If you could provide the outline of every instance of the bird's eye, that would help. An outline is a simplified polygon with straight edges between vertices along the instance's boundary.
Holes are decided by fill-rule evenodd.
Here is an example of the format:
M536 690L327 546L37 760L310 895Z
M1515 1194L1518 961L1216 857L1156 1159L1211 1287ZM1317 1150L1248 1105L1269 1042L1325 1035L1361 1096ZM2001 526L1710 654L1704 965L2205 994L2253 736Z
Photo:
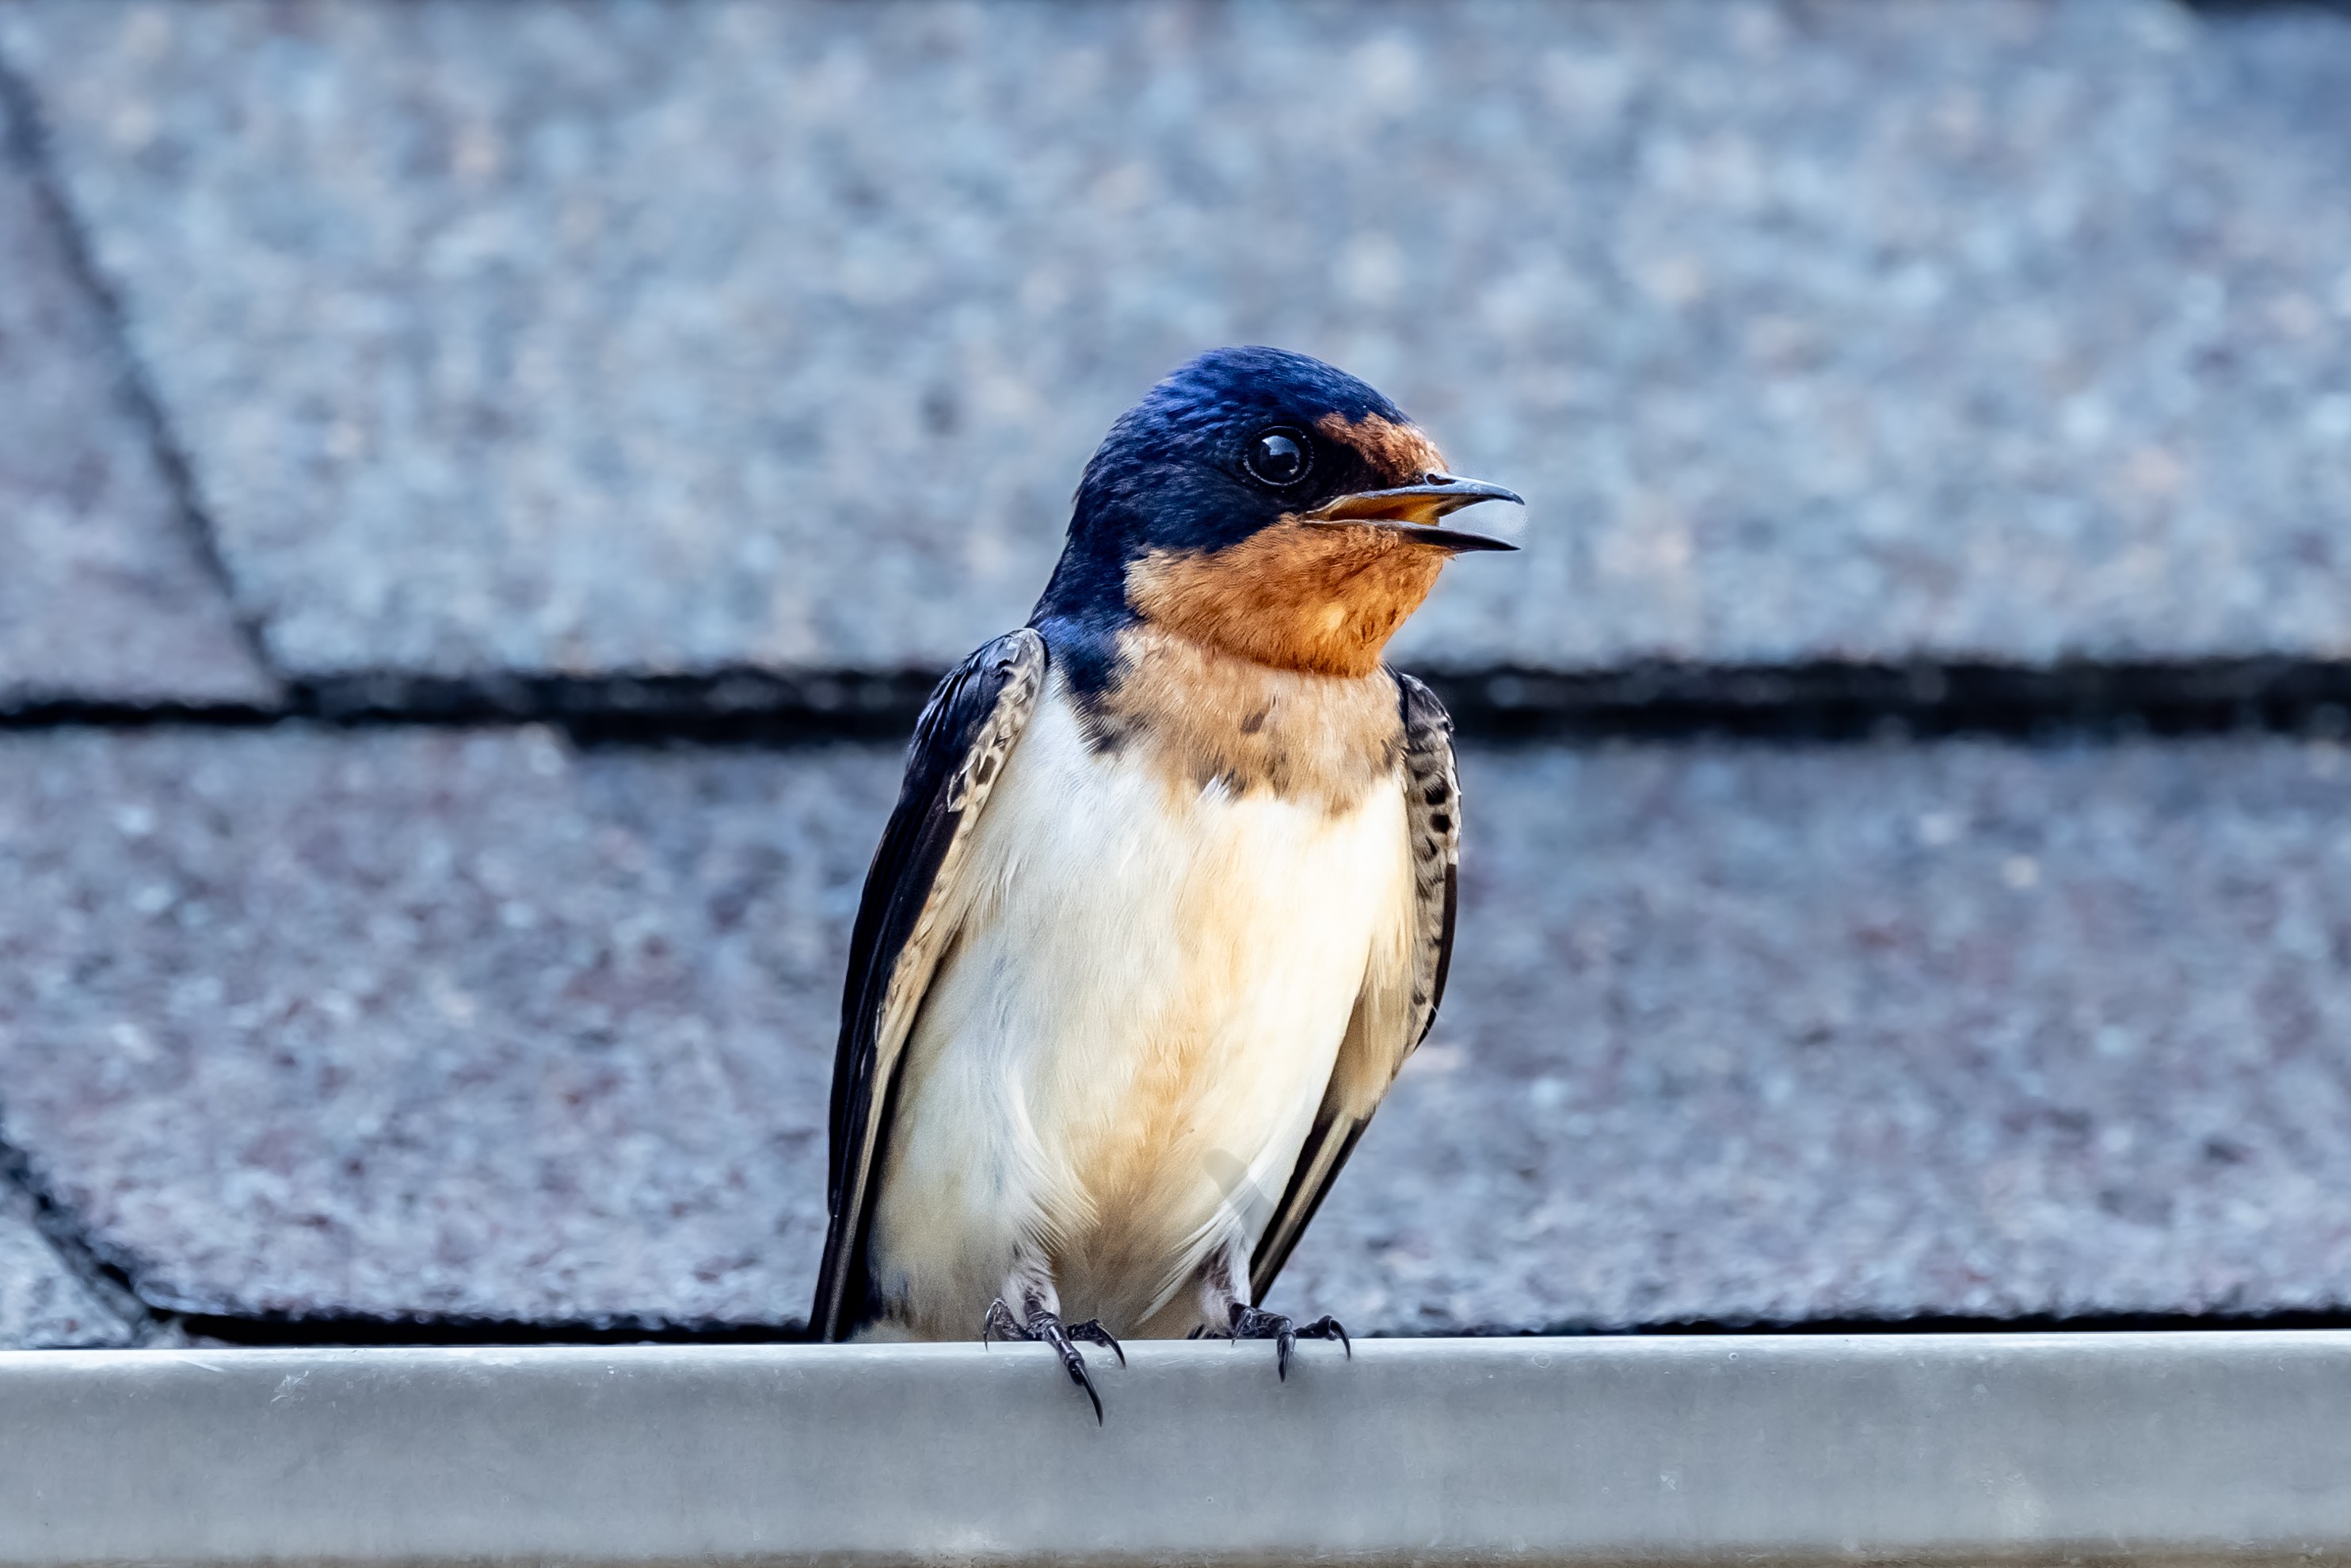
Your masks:
M1305 478L1311 464L1311 449L1302 433L1291 429L1275 428L1259 433L1250 440L1245 455L1245 465L1253 476L1271 487L1288 487Z

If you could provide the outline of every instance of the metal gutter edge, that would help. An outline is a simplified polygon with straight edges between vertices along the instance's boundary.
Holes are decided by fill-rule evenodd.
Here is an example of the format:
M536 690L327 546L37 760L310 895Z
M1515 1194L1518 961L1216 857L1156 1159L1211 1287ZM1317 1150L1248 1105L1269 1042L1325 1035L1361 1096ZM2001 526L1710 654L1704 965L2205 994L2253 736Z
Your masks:
M1511 1562L2269 1561L2351 1558L2351 1332L2254 1332L1384 1341L1303 1346L1284 1385L1266 1344L1138 1343L1128 1369L1093 1354L1109 1419L1101 1427L1042 1346L699 1346L68 1352L0 1354L0 1564L493 1563Z

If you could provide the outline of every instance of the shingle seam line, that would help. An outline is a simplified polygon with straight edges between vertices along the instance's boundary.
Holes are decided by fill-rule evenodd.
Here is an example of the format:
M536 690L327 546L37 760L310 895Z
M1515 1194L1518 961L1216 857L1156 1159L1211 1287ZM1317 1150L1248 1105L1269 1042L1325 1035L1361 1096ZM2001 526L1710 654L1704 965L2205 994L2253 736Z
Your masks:
M90 235L56 169L47 121L37 92L0 47L0 102L14 128L13 145L2 150L24 170L35 199L57 236L71 279L93 303L110 349L116 395L147 443L172 501L172 509L202 569L221 595L244 651L266 677L283 687L287 677L270 653L261 621L244 607L214 522L203 501L190 464L147 367L137 352L121 299L97 264Z
M26 1150L6 1136L5 1106L0 1106L0 1184L14 1187L31 1199L34 1226L61 1267L131 1330L141 1344L175 1338L169 1314L156 1311L138 1291L131 1267L109 1258L77 1209L58 1195Z
M1719 737L1761 740L1865 741L1970 735L2026 738L2072 733L2177 736L2248 732L2339 736L2351 732L2351 659L2242 658L2056 664L1817 662L1799 664L1716 665L1659 662L1594 671L1419 666L1468 738L1499 741ZM431 676L384 671L290 683L280 705L154 705L72 696L22 696L0 706L0 729L244 727L310 723L349 727L556 726L585 744L694 742L789 745L847 739L903 740L936 677L933 671L778 672L745 667L684 674Z
M253 1347L489 1344L793 1343L805 1338L801 1322L726 1322L622 1315L591 1319L535 1319L457 1314L357 1315L243 1312L217 1307L180 1315L178 1324L190 1336ZM1632 1325L1566 1322L1450 1329L1441 1335L1370 1333L1369 1338L1587 1338L1703 1336L2157 1332L2351 1329L2351 1306L2260 1312L2155 1312L2077 1314L1862 1316L1792 1320L1689 1320Z

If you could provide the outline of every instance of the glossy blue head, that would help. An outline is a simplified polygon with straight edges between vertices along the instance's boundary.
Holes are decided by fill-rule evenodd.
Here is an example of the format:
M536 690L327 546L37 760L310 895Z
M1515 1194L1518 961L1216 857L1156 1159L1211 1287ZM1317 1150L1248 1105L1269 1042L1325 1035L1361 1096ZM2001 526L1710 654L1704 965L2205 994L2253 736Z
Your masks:
M1171 562L1202 563L1230 586L1237 574L1289 581L1334 549L1408 548L1436 562L1460 550L1514 547L1437 525L1447 513L1485 499L1520 499L1507 490L1449 475L1437 450L1401 411L1370 385L1313 358L1268 347L1212 350L1175 371L1116 422L1084 470L1063 556L1038 607L1035 621L1108 628L1137 615L1138 568Z

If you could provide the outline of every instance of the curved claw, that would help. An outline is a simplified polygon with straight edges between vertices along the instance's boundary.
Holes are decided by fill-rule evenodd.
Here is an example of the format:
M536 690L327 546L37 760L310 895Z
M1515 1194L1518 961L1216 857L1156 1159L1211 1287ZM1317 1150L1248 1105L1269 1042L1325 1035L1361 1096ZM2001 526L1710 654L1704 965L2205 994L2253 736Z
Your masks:
M1071 1340L1093 1343L1112 1349L1118 1358L1123 1369L1127 1364L1121 1343L1102 1326L1097 1318L1079 1323L1065 1326L1065 1332Z
M1069 1363L1074 1379L1083 1390L1090 1400L1099 1426L1105 1424L1102 1404L1092 1380L1090 1373L1081 1356Z
M1112 1348L1124 1366L1123 1347L1095 1320L1066 1327L1053 1312L1033 1307L1025 1322L1018 1319L1001 1297L992 1301L983 1319L982 1345L987 1346L998 1339L1046 1343L1057 1353L1070 1376L1087 1395L1100 1425L1103 1422L1103 1406L1083 1357L1072 1341L1081 1340Z
M1008 1304L1000 1297L992 1301L984 1317L981 1339L984 1348L988 1347L998 1337L1015 1342L1029 1337L1012 1313Z
M1297 1336L1301 1338L1338 1339L1342 1343L1347 1359L1352 1360L1352 1342L1343 1327L1335 1318L1326 1314L1312 1323L1298 1328Z
M1050 1314L1040 1313L1032 1318L1030 1327L1034 1335L1050 1344L1060 1355L1070 1376L1086 1394L1091 1402L1099 1425L1103 1424L1103 1407L1081 1354L1071 1342L1068 1331Z

